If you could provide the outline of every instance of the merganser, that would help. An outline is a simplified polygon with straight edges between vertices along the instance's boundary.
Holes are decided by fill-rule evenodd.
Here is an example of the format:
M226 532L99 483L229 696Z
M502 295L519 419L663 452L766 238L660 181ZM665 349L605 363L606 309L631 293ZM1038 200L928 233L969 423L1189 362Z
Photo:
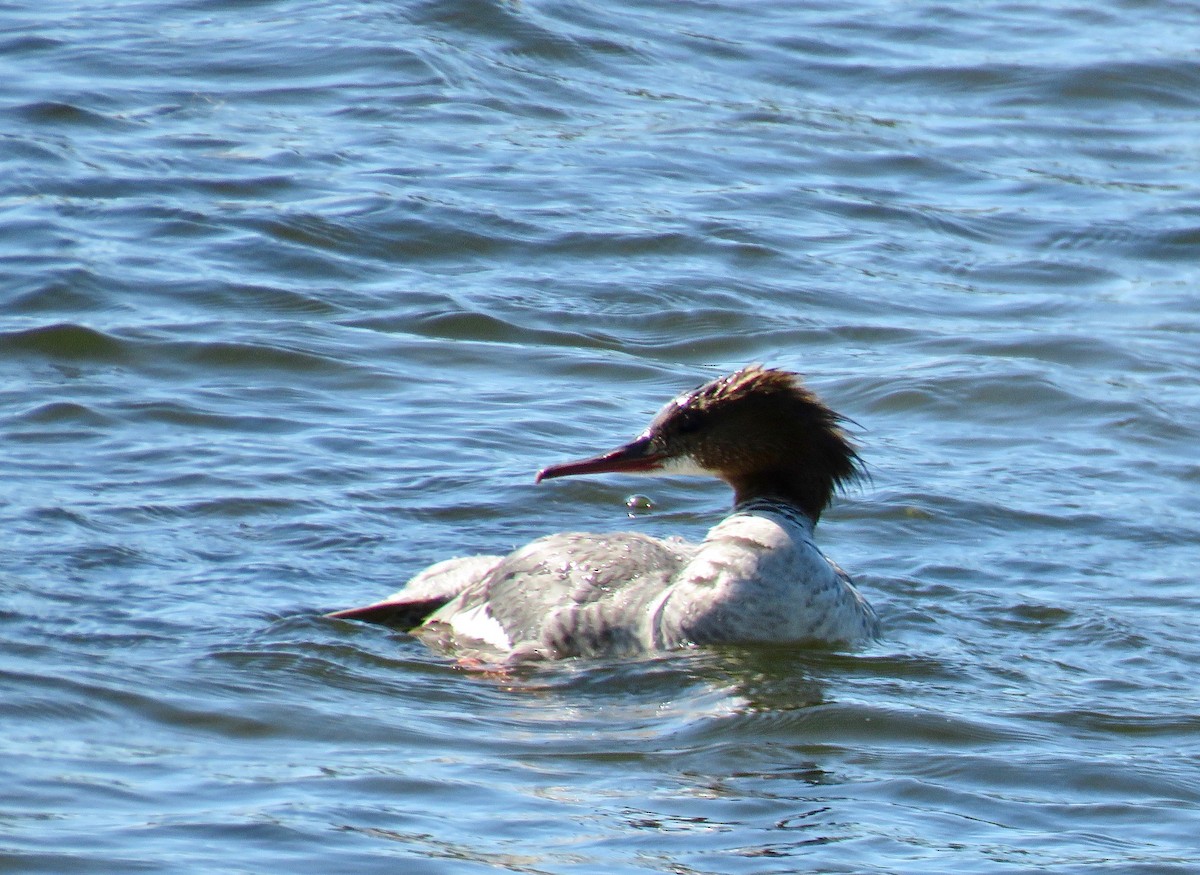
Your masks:
M817 549L812 531L837 488L862 475L860 458L841 426L843 420L789 372L751 365L674 398L633 441L599 456L545 467L534 482L581 474L655 472L717 476L734 488L734 510L698 544L628 532L606 534L562 533L542 537L508 555L459 557L435 564L412 578L403 589L381 602L328 615L400 626L439 646L463 653L498 655L507 660L629 655L707 644L756 642L850 644L871 638L878 632L878 616L843 571Z

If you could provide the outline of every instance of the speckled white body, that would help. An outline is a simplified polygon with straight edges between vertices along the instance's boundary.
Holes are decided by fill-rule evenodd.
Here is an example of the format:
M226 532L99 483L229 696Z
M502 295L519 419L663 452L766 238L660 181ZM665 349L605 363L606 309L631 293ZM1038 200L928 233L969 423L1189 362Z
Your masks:
M599 534L565 533L541 538L505 557L471 557L439 563L416 577L391 600L425 598L432 592L458 594L429 617L416 633L461 651L503 655L508 658L560 658L578 655L624 655L713 643L793 642L852 643L872 637L878 629L876 614L843 573L815 547L812 520L789 506L761 499L745 503L709 532L702 544L653 539L636 533Z
M844 572L822 554L813 541L813 523L804 515L764 500L746 504L711 530L691 561L680 570L668 591L655 624L659 637L655 646L670 648L689 643L748 642L799 642L852 643L873 637L878 631L878 617Z

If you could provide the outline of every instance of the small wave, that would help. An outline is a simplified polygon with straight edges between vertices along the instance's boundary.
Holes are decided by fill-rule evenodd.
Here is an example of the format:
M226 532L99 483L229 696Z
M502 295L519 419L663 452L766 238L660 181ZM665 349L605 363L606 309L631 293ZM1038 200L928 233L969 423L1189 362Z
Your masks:
M0 356L18 360L34 356L71 364L91 363L102 364L139 365L156 370L173 365L194 369L197 365L211 371L253 371L342 375L356 371L355 367L339 356L275 342L217 339L205 341L177 340L151 336L145 330L123 333L102 330L77 323L59 323L0 333ZM198 331L198 326L191 326L189 330Z
M0 333L0 350L7 350L8 357L15 357L13 353L32 354L54 359L75 362L86 361L111 363L129 361L132 350L129 343L111 334L82 325L70 323L60 323L51 325Z
M69 103L54 101L35 101L10 110L25 122L40 125L75 126L94 128L116 127L125 126L122 122L104 114Z
M112 423L113 419L100 410L88 405L72 401L55 401L38 405L17 416L16 421L28 424L43 425L75 425L91 427L102 427Z

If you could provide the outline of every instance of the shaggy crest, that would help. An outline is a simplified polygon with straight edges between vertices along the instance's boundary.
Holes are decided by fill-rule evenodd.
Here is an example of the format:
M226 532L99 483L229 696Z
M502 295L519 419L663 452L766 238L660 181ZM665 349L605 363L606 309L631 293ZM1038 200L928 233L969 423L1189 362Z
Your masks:
M804 385L799 374L752 364L682 395L664 407L647 431L680 440L696 429L712 430L713 424L725 421L739 433L719 441L719 449L698 449L696 455L733 484L740 497L749 490L738 489L740 483L754 482L754 490L782 491L770 485L774 481L792 485L784 491L799 502L815 519L828 504L834 490L865 475L856 449L841 425L846 420L826 405ZM765 466L759 471L747 469L754 461Z

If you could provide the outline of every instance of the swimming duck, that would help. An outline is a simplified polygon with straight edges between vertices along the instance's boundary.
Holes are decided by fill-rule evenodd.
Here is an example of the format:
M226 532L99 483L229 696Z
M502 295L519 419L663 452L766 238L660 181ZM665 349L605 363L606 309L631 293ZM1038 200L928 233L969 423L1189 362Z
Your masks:
M505 555L459 557L438 563L417 574L400 591L379 603L335 612L328 616L397 625L431 642L461 653L487 654L509 660L629 655L716 643L785 643L854 644L878 633L878 616L845 574L814 545L813 530L837 489L863 473L859 456L841 426L843 420L806 387L797 374L753 364L674 398L634 440L599 456L547 466L536 475L536 483L560 477L605 473L699 474L718 477L734 489L734 508L699 544L629 532L551 534Z

